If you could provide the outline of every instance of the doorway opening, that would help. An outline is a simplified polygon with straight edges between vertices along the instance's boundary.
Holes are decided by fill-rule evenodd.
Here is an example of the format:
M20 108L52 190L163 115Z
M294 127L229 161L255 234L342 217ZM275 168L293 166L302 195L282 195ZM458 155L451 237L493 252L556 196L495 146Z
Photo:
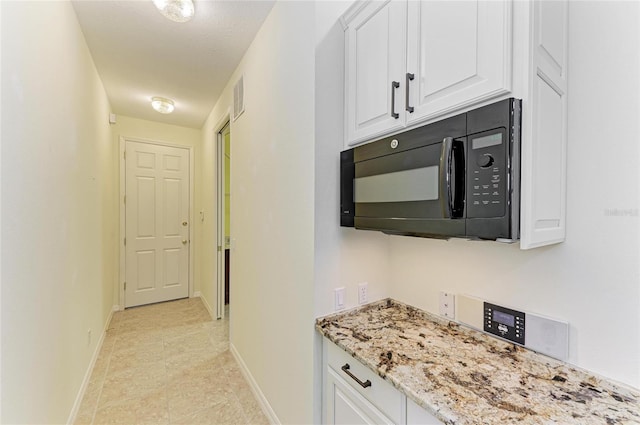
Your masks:
M217 281L218 299L217 314L218 318L224 318L228 312L228 307L230 303L230 279L231 245L230 216L230 199L231 195L230 186L231 148L231 139L230 124L228 121L217 135L217 221Z

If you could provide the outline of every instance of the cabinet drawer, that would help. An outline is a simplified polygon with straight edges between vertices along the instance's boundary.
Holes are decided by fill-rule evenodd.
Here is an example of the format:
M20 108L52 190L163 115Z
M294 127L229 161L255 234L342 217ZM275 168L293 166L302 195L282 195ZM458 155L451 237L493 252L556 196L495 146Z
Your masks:
M402 419L403 401L402 394L389 383L385 381L361 363L346 352L325 338L324 342L326 347L326 361L328 365L338 375L351 385L358 393L368 400L395 423L400 423ZM364 387L357 382L356 379L363 383L370 382L371 384Z

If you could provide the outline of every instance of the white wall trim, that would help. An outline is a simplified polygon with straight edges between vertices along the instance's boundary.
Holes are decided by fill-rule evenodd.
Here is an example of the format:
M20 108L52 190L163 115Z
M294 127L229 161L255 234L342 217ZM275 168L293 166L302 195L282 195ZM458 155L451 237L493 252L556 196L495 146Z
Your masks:
M126 215L126 211L123 199L126 192L126 174L124 161L124 154L126 146L125 138L121 136L119 139L119 158L118 162L119 166L119 181L120 185L118 202L119 206L119 238L118 242L119 260L119 271L118 288L119 296L118 301L120 310L124 310L125 297L124 290L124 284L126 275L125 271L126 259L126 250L124 246L123 240L126 233L125 219Z
M119 310L125 310L125 295L124 291L126 255L126 250L124 246L124 240L126 233L126 222L125 224L126 210L123 200L126 192L126 180L124 156L127 141L179 148L187 149L189 153L189 164L190 168L189 179L189 191L190 195L189 204L189 283L189 297L194 297L195 288L194 257L194 230L195 186L195 167L194 148L191 146L187 146L160 141L124 136L119 136L119 143L120 192L118 201L120 206L120 231L118 245L120 254L119 257Z
M198 291L194 293L194 297L199 297L209 314L212 320L216 321L216 317L215 314L206 298Z
M106 333L109 328L114 312L121 310L118 305L114 305L107 318L99 341L93 354L82 383L77 395L73 406L67 421L67 425L72 425L75 421L83 399L88 386L97 360L101 351L106 335Z
M247 367L245 363L235 347L231 342L230 344L230 350L233 356L240 366L240 370L247 381L253 394L256 398L263 412L267 417L271 425L280 425L281 422L274 411Z

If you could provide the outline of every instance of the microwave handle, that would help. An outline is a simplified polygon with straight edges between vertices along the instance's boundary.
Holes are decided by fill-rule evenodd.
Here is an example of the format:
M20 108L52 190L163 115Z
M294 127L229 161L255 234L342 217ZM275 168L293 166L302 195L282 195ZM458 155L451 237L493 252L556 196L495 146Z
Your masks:
M442 211L445 218L451 218L453 215L452 181L453 141L453 137L447 137L443 139L440 160L440 172L439 181L440 179L439 197L441 200Z
M440 196L443 213L444 218L464 218L465 178L465 160L464 145L461 140L455 141L451 136L443 139L440 161Z

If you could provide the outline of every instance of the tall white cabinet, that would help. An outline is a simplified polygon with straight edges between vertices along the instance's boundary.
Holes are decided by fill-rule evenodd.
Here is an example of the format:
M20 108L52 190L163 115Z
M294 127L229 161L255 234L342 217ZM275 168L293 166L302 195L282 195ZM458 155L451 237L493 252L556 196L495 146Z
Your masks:
M529 4L530 28L528 73L526 97L523 105L521 203L521 249L533 248L563 241L565 237L566 225L566 182L567 128L567 51L568 1L536 1Z
M388 0L355 2L342 18L345 34L345 149L413 128L509 97L523 99L521 179L521 229L520 248L527 249L564 241L566 199L567 47L568 0L546 1L476 0L446 1Z

